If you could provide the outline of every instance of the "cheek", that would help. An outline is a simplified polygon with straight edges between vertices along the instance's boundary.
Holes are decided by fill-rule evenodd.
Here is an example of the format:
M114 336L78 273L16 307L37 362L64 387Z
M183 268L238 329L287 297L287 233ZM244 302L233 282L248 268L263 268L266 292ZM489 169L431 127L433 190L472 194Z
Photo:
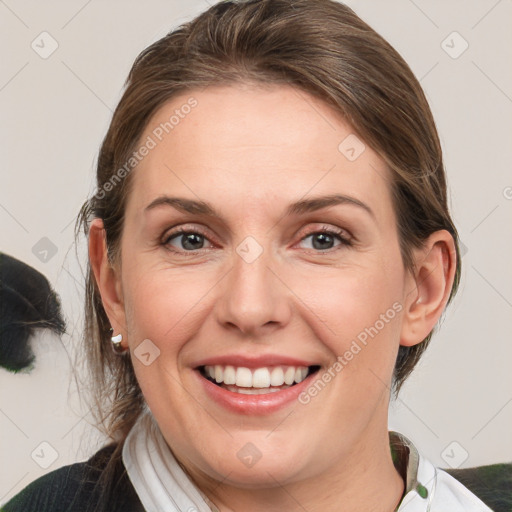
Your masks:
M182 383L178 385L182 368L180 360L184 346L192 339L201 325L201 298L207 293L198 287L198 282L191 283L183 273L155 266L139 260L137 265L132 265L133 272L124 277L123 288L127 316L128 336L136 378L151 410L159 417L163 418L167 414L166 409L172 409L175 418L167 424L170 424L182 414L186 416L188 409L182 405L188 403L187 393ZM147 361L141 356L145 353L150 353Z
M372 395L377 398L389 383L391 378L399 344L403 304L403 270L399 259L390 258L389 263L381 261L372 264L344 269L307 280L298 293L307 298L308 308L304 308L308 324L314 328L316 336L329 351L332 358L331 375L336 375L336 386L341 394L350 389L349 395L340 400L340 403L360 403L361 399L368 400Z
M308 279L302 286L302 294L316 318L315 323L311 320L310 324L322 326L320 339L329 339L333 349L343 349L347 341L355 338L376 323L379 331L392 331L388 328L397 318L397 305L393 310L393 304L402 301L401 273L392 271L384 272L381 268L372 272L367 268L361 268L356 272L352 269L346 271L342 270L325 278L318 276L314 279ZM384 314L386 329L383 329L381 318ZM386 322L389 318L394 321Z
M129 338L134 341L133 346L145 339L150 339L160 350L164 356L177 354L182 346L202 324L202 319L208 300L208 292L212 287L215 279L204 272L200 272L200 279L196 268L170 268L160 261L155 265L151 258L135 258L130 267L133 271L123 276L123 291Z
M401 273L369 272L365 271L358 275L342 276L334 285L328 294L317 294L317 307L314 311L322 322L316 321L322 333L320 339L329 350L332 356L332 363L324 375L324 379L334 396L333 401L335 405L332 410L332 421L344 424L347 415L353 418L354 424L358 423L357 418L369 417L387 395L390 386L399 344L403 308L400 281ZM361 408L362 403L366 404L365 409Z

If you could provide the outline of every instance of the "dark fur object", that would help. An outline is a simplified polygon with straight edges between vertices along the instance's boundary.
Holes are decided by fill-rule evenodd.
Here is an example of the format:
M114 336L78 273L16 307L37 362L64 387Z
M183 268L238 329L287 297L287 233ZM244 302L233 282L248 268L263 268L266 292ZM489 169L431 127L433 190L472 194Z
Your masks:
M12 372L16 373L22 370L30 371L33 367L35 357L30 344L30 339L35 329L41 328L49 329L59 335L64 334L66 326L62 316L60 301L57 293L53 290L45 276L30 266L4 253L0 253L0 366Z

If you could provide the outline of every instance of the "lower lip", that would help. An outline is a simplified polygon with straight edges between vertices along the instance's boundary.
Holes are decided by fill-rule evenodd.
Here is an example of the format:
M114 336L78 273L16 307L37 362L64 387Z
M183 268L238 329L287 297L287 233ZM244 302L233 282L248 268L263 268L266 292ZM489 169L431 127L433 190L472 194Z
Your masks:
M214 383L202 376L197 369L195 372L200 380L205 390L206 394L210 397L217 403L229 410L239 414L250 415L259 415L270 414L291 404L298 401L298 396L310 385L311 380L315 378L318 372L310 375L301 382L283 390L264 394L254 395L237 393L228 390Z

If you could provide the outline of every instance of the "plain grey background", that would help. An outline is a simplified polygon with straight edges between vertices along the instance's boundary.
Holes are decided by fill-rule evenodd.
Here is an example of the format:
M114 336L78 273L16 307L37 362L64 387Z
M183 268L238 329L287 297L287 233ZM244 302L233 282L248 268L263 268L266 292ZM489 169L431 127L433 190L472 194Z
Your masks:
M101 446L102 439L95 433L87 406L79 401L71 371L82 320L83 275L73 247L73 222L82 203L93 191L95 158L133 60L146 46L208 7L207 0L175 1L68 0L56 1L0 0L0 43L1 179L0 198L1 250L30 264L47 276L61 296L69 330L60 340L47 334L37 336L37 368L29 375L12 375L0 368L0 503L5 502L35 478L58 467L87 458ZM390 409L390 427L410 437L433 463L442 467L465 467L512 460L512 385L510 376L512 303L512 143L512 0L386 0L382 1L352 0L347 3L400 52L420 80L430 102L442 141L450 189L452 212L464 245L462 284L424 358ZM83 241L78 250L82 265L86 254Z

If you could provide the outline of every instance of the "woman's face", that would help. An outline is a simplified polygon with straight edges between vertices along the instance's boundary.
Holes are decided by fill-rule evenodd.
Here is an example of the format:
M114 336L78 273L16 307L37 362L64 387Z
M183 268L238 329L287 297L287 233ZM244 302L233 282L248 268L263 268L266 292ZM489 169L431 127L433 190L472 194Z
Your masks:
M337 461L357 459L387 437L387 413L390 381L400 340L403 306L414 284L403 266L390 191L390 174L379 156L354 135L352 128L325 104L302 91L284 85L267 88L217 86L182 94L163 106L150 121L140 143L149 148L134 172L121 245L120 287L126 333L137 378L149 406L174 454L195 476L250 487L283 484L343 470Z

